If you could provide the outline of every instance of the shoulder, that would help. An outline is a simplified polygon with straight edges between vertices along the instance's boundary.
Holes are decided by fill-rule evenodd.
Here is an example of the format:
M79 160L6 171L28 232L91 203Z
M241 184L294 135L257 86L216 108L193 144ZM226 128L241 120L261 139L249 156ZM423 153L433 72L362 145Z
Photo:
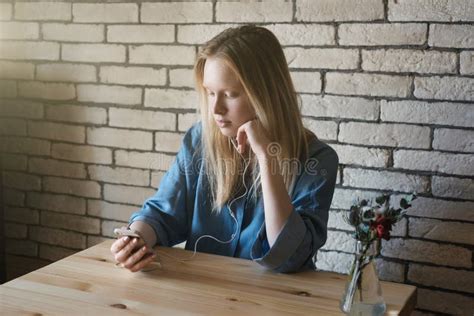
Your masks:
M197 121L199 122L194 123L186 132L183 138L182 145L186 150L193 152L197 150L200 146L201 142L202 129L202 125L201 121Z
M337 166L339 162L339 158L337 153L333 147L325 142L317 138L314 138L309 141L308 146L308 159L317 159L333 165Z

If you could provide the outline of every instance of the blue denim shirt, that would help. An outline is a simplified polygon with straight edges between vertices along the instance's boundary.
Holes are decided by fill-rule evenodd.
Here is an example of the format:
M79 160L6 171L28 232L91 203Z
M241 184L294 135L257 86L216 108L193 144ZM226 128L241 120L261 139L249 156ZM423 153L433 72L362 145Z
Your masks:
M267 240L264 219L263 196L259 196L255 204L249 194L235 201L231 206L238 223L237 228L226 203L219 214L211 213L212 205L209 193L208 179L203 168L201 140L202 125L199 121L187 131L175 160L168 171L163 177L156 194L145 202L141 210L132 214L129 222L144 221L153 228L162 246L171 246L186 241L185 249L194 250L196 240L203 235L211 235L220 240L228 241L236 230L236 236L231 243L223 244L208 238L203 238L198 242L197 251L229 256L251 259L264 266L277 272L294 272L304 268L314 268L313 257L319 248L326 244L328 212L333 196L338 164L338 155L330 146L317 139L311 142L309 148L309 158L302 166L291 195L291 199L294 209L271 248Z

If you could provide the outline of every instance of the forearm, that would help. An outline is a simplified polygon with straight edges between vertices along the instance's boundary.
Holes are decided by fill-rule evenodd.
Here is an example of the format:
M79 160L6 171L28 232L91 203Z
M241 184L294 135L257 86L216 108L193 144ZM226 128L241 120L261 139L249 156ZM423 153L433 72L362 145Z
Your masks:
M263 196L265 217L265 222L267 237L270 247L272 247L280 232L287 221L293 209L292 203L284 183L283 177L281 174L276 157L268 155L266 157L258 158L261 175L261 180Z

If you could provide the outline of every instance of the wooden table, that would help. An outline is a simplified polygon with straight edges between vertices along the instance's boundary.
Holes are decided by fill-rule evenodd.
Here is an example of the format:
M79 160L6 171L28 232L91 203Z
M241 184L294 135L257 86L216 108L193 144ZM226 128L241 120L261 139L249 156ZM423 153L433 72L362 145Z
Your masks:
M333 273L308 271L295 274L278 274L271 272L248 260L198 253L191 261L181 262L166 256L166 254L185 259L191 257L191 252L176 248L157 247L163 267L150 272L132 273L125 269L115 267L114 261L109 249L112 241L107 241L6 283L0 286L0 314L30 313L35 315L46 314L103 314L136 314L187 315L191 314L232 315L283 315L294 314L317 315L341 315L339 303L347 276ZM382 282L383 291L387 304L387 315L409 315L414 307L416 287L388 282Z

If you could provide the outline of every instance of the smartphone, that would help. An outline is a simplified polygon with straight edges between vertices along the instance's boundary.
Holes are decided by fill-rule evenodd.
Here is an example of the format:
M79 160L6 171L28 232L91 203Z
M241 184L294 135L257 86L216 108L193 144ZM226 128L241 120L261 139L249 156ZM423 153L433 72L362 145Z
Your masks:
M136 231L129 229L125 227L120 227L122 228L115 228L114 230L114 234L119 238L127 236L131 238L137 238L138 240L137 244L135 248L135 249L139 249L141 247L145 245L145 243L143 239ZM148 250L149 253L152 250Z

